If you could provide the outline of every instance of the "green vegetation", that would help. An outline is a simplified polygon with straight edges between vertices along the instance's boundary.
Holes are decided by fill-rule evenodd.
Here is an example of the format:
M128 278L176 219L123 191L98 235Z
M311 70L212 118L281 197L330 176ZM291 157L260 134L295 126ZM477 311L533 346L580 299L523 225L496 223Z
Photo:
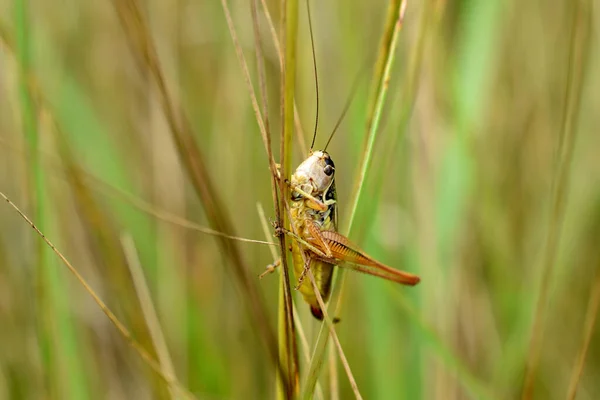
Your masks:
M329 317L339 317L336 340L325 340L329 327L315 321L299 295L291 290L298 318L294 327L282 302L287 292L276 273L257 279L279 250L279 240L265 236L257 202L271 220L285 217L270 173L285 152L284 174L305 158L315 118L315 85L305 1L267 2L271 15L265 14L264 2L228 1L232 24L220 2L82 1L59 7L45 1L0 0L0 190L22 210L69 261L65 264L7 202L0 209L0 399L283 398L290 393L328 398L352 398L348 368L363 399L600 398L600 332L595 328L600 300L600 91L600 57L597 27L600 15L589 0L564 0L549 7L545 2L499 2L478 0L409 2L400 29L401 1L341 0L311 3L320 91L319 129L315 149L324 147L358 75L358 88L340 129L327 149L335 161L341 231L381 262L422 276L420 285L410 288L351 272L336 275ZM70 262L94 293L64 266ZM280 68L295 74L294 84L282 79ZM298 387L295 381L294 359L299 361ZM272 33L286 38L275 47ZM347 363L340 362L337 338ZM276 375L289 380L276 385ZM294 96L299 118L294 119Z

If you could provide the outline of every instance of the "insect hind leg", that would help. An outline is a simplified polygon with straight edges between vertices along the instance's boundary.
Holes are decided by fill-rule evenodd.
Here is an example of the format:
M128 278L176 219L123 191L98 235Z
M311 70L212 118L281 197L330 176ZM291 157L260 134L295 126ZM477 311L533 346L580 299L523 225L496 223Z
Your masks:
M326 259L329 259L329 262L333 262L333 260L323 251L314 245L292 232L288 230L278 226L273 225L275 226L275 232L276 236L283 234L285 234L289 236L305 247L309 250L313 252L317 255Z
M311 263L313 259L309 253L305 251L304 253L305 255L305 259L304 268L301 274L298 279L298 282L294 289L298 291L303 282L310 268Z

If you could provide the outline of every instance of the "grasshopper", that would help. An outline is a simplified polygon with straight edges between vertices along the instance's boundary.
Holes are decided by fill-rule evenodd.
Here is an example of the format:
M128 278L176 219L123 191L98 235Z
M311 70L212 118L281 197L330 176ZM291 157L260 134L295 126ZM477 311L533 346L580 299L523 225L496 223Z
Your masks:
M294 172L289 183L291 195L289 201L292 232L285 232L293 237L291 249L293 257L294 272L298 280L297 288L309 305L313 316L319 320L323 320L323 313L319 305L311 282L304 279L308 268L312 271L319 291L324 301L329 299L333 269L336 265L403 284L414 286L421 280L418 276L392 268L377 261L368 255L346 237L337 232L338 213L335 183L335 165L329 154L323 150L310 153Z
M323 320L323 313L319 305L311 282L304 279L309 267L313 274L316 284L324 302L328 300L331 290L331 283L334 266L339 266L407 285L416 285L421 280L418 276L392 268L377 261L368 255L346 237L337 232L338 211L335 184L335 165L327 151L316 151L310 153L294 172L289 183L291 195L289 200L292 233L277 227L278 233L285 233L293 237L291 248L295 275L298 280L297 290L302 294L305 301L309 304L312 315L319 320Z
M297 168L287 183L290 187L289 209L292 231L287 231L280 227L276 227L276 234L284 233L293 237L291 248L295 274L298 280L296 288L302 294L305 301L309 304L312 315L319 320L323 320L323 312L320 307L312 283L304 279L309 268L314 276L316 285L324 302L329 299L334 266L344 267L406 285L416 285L421 280L418 276L392 268L377 261L368 255L346 237L337 232L338 213L335 183L335 164L326 150L350 104L351 95L323 151L312 151L315 141L317 132L319 104L317 70L309 2L307 0L307 8L313 56L316 92L316 108L315 127L309 155ZM261 277L279 265L280 261L268 267Z

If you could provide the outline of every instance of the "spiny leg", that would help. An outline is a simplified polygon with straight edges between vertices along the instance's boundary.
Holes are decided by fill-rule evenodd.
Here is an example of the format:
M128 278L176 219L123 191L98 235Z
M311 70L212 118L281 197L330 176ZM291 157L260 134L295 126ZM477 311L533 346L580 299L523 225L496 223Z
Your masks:
M321 247L325 249L324 253L325 253L326 257L333 258L333 253L332 255L331 249L328 244L324 237L323 237L319 228L314 221L307 221L308 228L314 239L314 240L318 242Z
M298 279L297 284L294 289L298 291L308 271L312 259L308 252L305 252L306 258L306 262L303 271ZM266 266L266 270L258 276L260 280L265 276L269 274L274 272L281 264L281 257L273 263Z
M298 291L305 278L309 269L312 258L307 252L305 252L306 262L303 271L298 279L297 284L294 289ZM265 276L269 274L274 272L281 264L281 257L273 263L266 266L266 270L258 276L260 280ZM324 260L328 260L327 258Z
M306 262L305 262L303 271L298 279L297 284L294 289L298 291L305 278L309 269L312 258L307 252L305 252ZM281 258L271 264L267 265L266 269L263 273L259 275L260 280L261 279L268 274L273 273L281 264Z
M326 259L330 259L333 257L328 257L328 255L320 249L294 233L278 226L275 226L275 232L277 236L281 234L285 234L291 237L299 243L316 254ZM330 249L328 253L331 253Z
M299 278L298 277L298 282L296 286L295 285L295 290L299 290L299 289L303 282L310 268L311 262L312 262L312 258L308 252L306 251L304 252L305 256L305 259L304 268Z

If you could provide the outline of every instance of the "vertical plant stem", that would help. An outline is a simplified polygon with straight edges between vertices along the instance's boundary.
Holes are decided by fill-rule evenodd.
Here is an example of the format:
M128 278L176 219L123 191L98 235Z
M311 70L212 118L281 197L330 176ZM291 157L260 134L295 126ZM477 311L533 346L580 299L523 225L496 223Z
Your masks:
M282 133L281 152L282 177L289 176L291 169L291 144L294 126L294 108L295 88L296 66L296 47L298 23L298 0L286 0L284 30L285 34L284 61L284 70L282 75L283 83L283 115L284 121ZM287 193L288 189L287 186L281 180L281 186Z
M16 26L16 56L18 67L18 88L20 104L21 122L27 144L29 171L28 191L32 207L32 213L35 219L39 220L41 227L45 227L44 203L43 191L44 187L44 178L39 157L39 145L38 126L34 102L28 87L27 76L31 66L28 20L28 2L24 0L16 0L14 5ZM59 396L55 377L59 374L49 371L55 371L56 354L52 345L52 336L53 332L51 320L55 318L53 310L48 282L46 250L41 243L35 242L35 276L33 280L35 287L34 295L36 300L35 307L38 341L40 347L42 364L45 390L55 396Z
M359 174L356 180L353 194L350 200L351 208L347 230L347 234L350 235L358 208L367 173L372 161L372 154L384 105L388 91L391 71L395 57L395 52L407 4L407 0L403 0L394 14L395 22L392 26L391 35L391 39L387 48L382 47L380 57L385 59L384 68L379 77L375 80L377 88L377 95L375 105L372 114L368 118L367 127L366 144L359 168ZM387 43L388 36L391 32L386 32L382 41Z
M393 35L400 11L401 0L390 0L388 6L384 28L384 32L379 45L378 56L373 73L372 81L366 113L367 116L366 131L369 132L373 123L378 98L382 82L382 78L386 65L388 52L392 41ZM363 151L367 146L367 139L363 144Z
M190 180L204 208L207 217L213 229L230 235L235 232L234 225L215 189L213 178L209 173L203 156L197 144L189 121L184 111L174 103L168 88L166 80L157 55L155 47L137 0L113 0L114 6L121 21L128 40L143 69L147 69L156 86L163 111L183 165ZM255 328L264 342L270 358L276 366L280 369L276 337L268 318L264 301L256 285L255 279L250 273L250 269L237 243L219 237L218 243L228 259L242 291L244 295L244 303L247 307Z
M341 362L343 366L356 399L362 400L362 397L340 342L335 330L333 320L329 315L325 304L320 293L319 288L316 283L312 269L307 269L307 275L313 287L319 306L323 312L323 320L322 328L325 327L328 329L339 356ZM309 387L307 386L302 396L303 399L313 398L314 387Z
M329 372L330 376L329 383L330 381L329 390L330 398L333 400L339 400L339 381L337 373L337 358L335 353L336 349L330 345L329 350Z
M389 137L384 149L384 155L377 157L378 162L373 168L376 170L390 171L396 154L402 140L406 134L417 96L419 79L422 68L422 62L425 44L431 32L430 22L434 6L433 2L430 0L424 3L420 18L416 44L412 45L411 53L409 57L408 66L408 71L400 86L402 90L400 97L403 101L399 113L399 133ZM381 173L375 176L373 180L369 197L376 200L371 202L374 207L379 207L381 194L386 185L384 183L386 179L390 179L390 174ZM360 218L361 230L353 239L359 241L371 231L371 227L374 223L376 218ZM369 208L369 214L377 213L378 208ZM385 121L380 129L385 130Z
M280 72L283 73L283 55L277 34L267 5L265 0L261 0L266 19L276 52L278 56ZM294 117L296 132L296 136L299 148L302 155L306 155L308 151L305 137L302 127L297 107L295 100L294 101Z
M278 175L272 151L271 135L268 114L268 106L265 70L262 43L260 39L256 0L251 0L251 7L259 81L259 91L261 99L262 113L259 107L259 103L252 82L248 66L238 39L229 8L226 0L221 0L226 19L238 59L241 65L255 115L266 151L271 175L272 196L278 225L283 226L279 197ZM286 257L285 237L279 237L282 273L280 277L280 283L278 307L278 341L279 363L281 367L276 374L276 391L278 398L284 398L297 390L292 387L298 386L298 362L297 349L292 302L288 265ZM278 46L278 41L275 36L280 62L280 69L283 70L283 58ZM284 391L284 382L291 390L290 394ZM284 372L282 368L289 365L288 372ZM282 380L284 377L289 380Z
M277 370L277 396L282 398L284 394L289 397L298 393L299 377L298 350L297 345L288 265L286 257L286 246L285 237L281 236L279 240L280 244L281 264L282 272L279 276L278 313L278 344L280 364L288 368L287 376L283 376ZM277 188L277 174L272 152L270 127L268 113L268 105L264 56L258 23L257 6L257 0L251 0L251 6L259 82L259 90L262 107L262 115L264 122L264 139L266 147L269 165L271 170L272 195L278 224L283 224L282 215ZM287 379L287 385L282 382L283 378ZM288 392L283 391L287 386ZM252 89L250 94L254 96Z
M293 316L302 348L303 355L306 362L310 362L309 345L301 322L294 304L292 302ZM267 241L270 241L271 233L262 205L257 202L257 209L265 237ZM319 384L317 384L316 391L316 399L324 399L322 390ZM270 246L270 250L274 261L278 261L278 256L273 246Z
M283 128L281 132L280 156L281 168L281 175L279 180L280 194L278 207L283 225L289 228L289 221L285 212L285 199L289 198L289 189L284 181L289 177L291 168L292 140L294 125L294 109L296 66L296 46L298 23L298 0L285 0L284 22L282 26L284 34L284 52L282 80L283 97L282 101L283 113ZM299 379L299 372L296 364L291 364L288 359L288 382L298 383ZM295 337L287 337L288 343L286 343L288 354L295 354L293 358L297 361L297 348L295 344ZM287 240L286 235L280 235L282 246L282 265L287 257ZM281 287L289 283L289 277L281 275ZM299 393L299 386L295 383L293 394L295 398ZM292 304L286 304L290 310ZM288 282L283 281L288 278Z
M554 272L561 236L565 210L568 197L570 168L576 136L580 102L585 68L588 52L591 22L591 6L587 0L576 0L575 5L570 42L570 52L568 60L568 72L563 115L558 145L557 165L553 181L552 201L550 218L541 265L541 285L535 311L530 340L522 398L527 399L532 398L542 345L543 332L549 298L551 284Z

